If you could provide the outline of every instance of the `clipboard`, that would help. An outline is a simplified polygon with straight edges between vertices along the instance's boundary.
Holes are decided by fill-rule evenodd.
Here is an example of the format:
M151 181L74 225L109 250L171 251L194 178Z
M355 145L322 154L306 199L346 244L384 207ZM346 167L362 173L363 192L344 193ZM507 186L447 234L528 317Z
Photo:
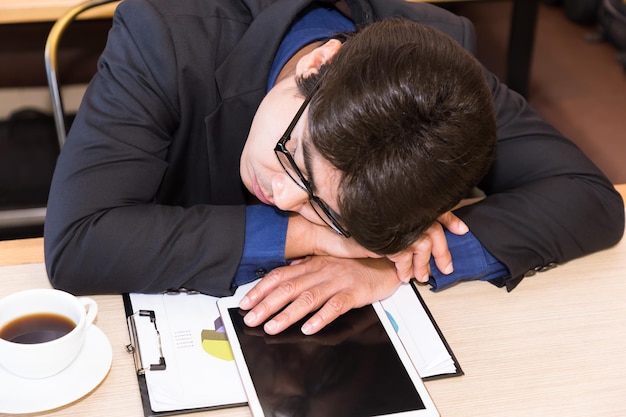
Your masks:
M127 318L130 342L126 350L134 356L137 375L145 417L172 415L247 405L247 400L234 358L225 358L224 344L228 344L221 322L216 297L183 290L183 291L158 294L122 294ZM452 350L420 294L416 284L413 279L410 284L403 285L391 296L381 302L410 358L424 381L441 378L459 376L464 374ZM212 378L225 378L226 383L219 384L230 387L224 391L239 391L234 397L214 402L209 405L183 399L164 408L161 403L155 407L157 389L151 380L173 372L173 378L197 374L205 364L193 363L177 370L178 364L172 347L182 332L173 332L172 321L176 322L176 317L187 326L199 317L204 321L188 334L183 332L182 349L189 347L184 343L189 343L197 348L199 343L208 343L205 349L211 356L232 362L213 361L220 368L210 372ZM239 288L235 296L241 295L254 286L254 282ZM203 401L210 388L202 390ZM197 360L212 359L201 354ZM142 301L133 305L133 299ZM147 345L152 345L150 350Z
M176 360L175 355L170 354L168 359L167 348L163 349L170 341L171 334L168 333L167 318L160 309L143 308L139 305L133 306L132 295L127 293L122 295L127 322L130 342L126 347L127 352L133 355L143 409L145 417L153 417L173 415L248 405L242 386L240 396L234 395L235 400L213 401L210 405L198 406L199 402L190 402L183 397L178 403L175 398L170 407L153 406L155 395L159 395L159 390L150 384L150 379L158 373L175 372L179 374L194 371L185 369L176 370ZM158 301L159 298L166 297L197 297L192 293L188 293L177 295L179 293L150 294L148 300ZM196 294L203 304L215 303L217 299L206 295ZM237 385L241 384L233 361L230 371L230 381L237 379ZM222 368L219 374L225 374Z
M127 316L127 323L129 331L130 342L126 347L127 351L134 355L135 368L138 375L145 375L145 371L157 371L166 369L166 362L163 354L161 338L156 321L156 314L154 310L141 310L141 309ZM148 318L150 323L154 325L155 336L159 350L159 355L158 362L150 365L144 366L140 349L140 342L137 330L137 325L136 320L143 317ZM128 297L129 302L130 304L130 297Z

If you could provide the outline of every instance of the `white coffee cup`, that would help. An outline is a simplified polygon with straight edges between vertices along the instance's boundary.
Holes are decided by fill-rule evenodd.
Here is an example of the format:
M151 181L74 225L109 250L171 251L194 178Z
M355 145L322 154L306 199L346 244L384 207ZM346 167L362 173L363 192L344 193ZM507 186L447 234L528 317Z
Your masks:
M70 365L78 355L85 341L88 328L92 325L98 310L96 302L88 297L77 297L64 291L52 289L32 289L13 293L0 300L0 366L18 376L28 378L43 378L55 375ZM57 338L47 341L23 340L27 335L15 336L25 331L22 327L32 325L35 319L43 329L42 320L58 321L59 315L72 323L67 324L69 332ZM50 328L41 331L51 333ZM45 334L39 332L39 337Z

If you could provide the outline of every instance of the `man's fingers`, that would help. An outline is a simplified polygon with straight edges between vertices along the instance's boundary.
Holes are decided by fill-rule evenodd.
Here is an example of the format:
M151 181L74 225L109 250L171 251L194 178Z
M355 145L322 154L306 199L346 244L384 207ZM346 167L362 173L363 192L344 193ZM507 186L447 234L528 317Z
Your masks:
M429 264L432 248L432 241L429 235L425 235L417 241L413 255L412 264L413 262L413 273L416 279L420 282L427 282L429 279Z
M349 289L341 289L335 280L324 281L303 291L283 310L265 324L263 329L269 334L278 334L310 313L315 312L306 322L301 329L303 333L309 335L315 333L334 320L340 315L348 311L354 306L353 291Z
M346 298L339 294L329 299L309 320L307 320L301 328L302 334L311 335L317 332L353 307L348 304Z
M314 287L301 293L283 310L265 324L263 329L269 334L276 334L281 332L297 321L301 319L307 314L319 308L325 300L323 292L323 286L319 287Z
M294 277L301 275L305 272L307 267L305 262L303 260L284 267L274 269L259 281L241 300L239 304L239 307L245 310L249 310L255 307L259 302L272 293L283 283ZM288 293L288 288L282 288L283 293Z
M397 274L399 280L407 284L413 276L413 253L409 250L398 253L388 256L388 259L394 262Z
M448 247L447 240L444 232L440 224L434 224L427 232L431 242L431 252L437 267L442 273L449 274L453 272L453 268L452 257Z
M244 320L247 325L251 326L255 326L259 325L295 298L303 291L307 288L305 282L301 279L292 279L291 276L302 274L306 271L306 264L278 268L270 272L243 297L239 304L240 308L250 311L245 315Z
M462 235L468 232L469 230L468 226L459 218L450 211L438 216L438 222L451 232L457 235Z

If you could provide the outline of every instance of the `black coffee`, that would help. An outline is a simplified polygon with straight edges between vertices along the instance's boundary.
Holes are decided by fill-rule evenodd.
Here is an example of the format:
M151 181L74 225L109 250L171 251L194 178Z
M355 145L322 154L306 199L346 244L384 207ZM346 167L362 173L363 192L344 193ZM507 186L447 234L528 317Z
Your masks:
M16 318L4 325L0 330L0 338L13 342L27 344L41 343L53 340L62 337L74 329L76 325L72 320L67 317L61 315L50 313L36 313Z

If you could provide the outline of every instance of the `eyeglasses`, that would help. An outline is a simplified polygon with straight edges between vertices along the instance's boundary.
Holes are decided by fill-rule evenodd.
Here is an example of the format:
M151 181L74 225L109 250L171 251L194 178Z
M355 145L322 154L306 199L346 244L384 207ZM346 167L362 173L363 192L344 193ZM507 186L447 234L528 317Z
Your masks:
M276 145L274 151L279 161L283 168L292 180L302 189L308 193L309 202L316 213L324 223L337 233L349 239L350 234L345 228L341 226L337 219L332 215L330 210L326 204L318 197L314 195L311 184L304 176L302 172L296 164L291 154L286 148L286 144L291 138L292 131L319 87L319 80L311 92L307 96L293 119Z

